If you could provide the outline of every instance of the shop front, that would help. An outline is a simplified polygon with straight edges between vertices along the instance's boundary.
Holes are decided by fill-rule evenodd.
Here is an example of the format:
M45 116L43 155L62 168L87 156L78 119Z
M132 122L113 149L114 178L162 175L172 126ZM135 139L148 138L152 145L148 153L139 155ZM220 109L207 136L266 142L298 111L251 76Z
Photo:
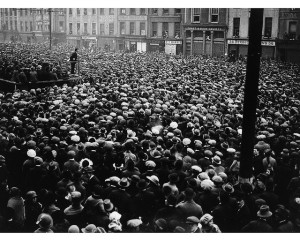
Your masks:
M148 41L148 45L147 48L149 52L165 52L165 41L163 40L155 39L151 39Z
M240 56L244 57L245 56L248 54L248 48L249 40L247 39L228 39L227 43L228 45L228 55L232 55L236 58ZM262 58L274 58L275 56L275 41L267 41L263 40L261 41L262 51L262 55L261 53Z
M95 36L82 36L82 46L85 48L93 48L97 46L97 37Z
M76 47L80 47L81 45L81 37L79 36L67 36L67 42L68 44L73 46Z
M169 55L177 55L181 53L182 53L182 40L166 40L165 43L165 53Z

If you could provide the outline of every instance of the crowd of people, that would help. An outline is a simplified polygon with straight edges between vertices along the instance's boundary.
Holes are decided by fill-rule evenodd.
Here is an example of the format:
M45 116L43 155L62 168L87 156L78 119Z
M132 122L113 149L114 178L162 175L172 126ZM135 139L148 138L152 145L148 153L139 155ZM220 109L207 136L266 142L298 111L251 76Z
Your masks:
M78 50L82 64L82 74L87 77L85 81L73 87L67 85L0 93L0 232L68 233L143 232L208 233L233 232L300 232L300 119L299 110L300 102L299 69L296 65L267 60L261 62L254 154L252 165L253 176L248 183L239 181L240 156L242 133L244 83L246 72L246 61L229 62L224 58L214 58L201 56L171 57L161 53L84 53ZM24 67L30 68L42 65L46 61L53 59L52 67L57 69L57 53L70 47L60 45L46 58L23 54L2 61L2 74L7 74L3 67L16 61ZM33 48L22 44L22 49Z

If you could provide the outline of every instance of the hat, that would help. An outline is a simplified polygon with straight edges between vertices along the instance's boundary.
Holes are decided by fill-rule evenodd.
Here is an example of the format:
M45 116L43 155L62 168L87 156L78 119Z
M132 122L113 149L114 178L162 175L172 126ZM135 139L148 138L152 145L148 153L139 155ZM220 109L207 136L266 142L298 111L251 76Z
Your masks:
M90 224L88 225L84 228L81 229L83 233L95 233L97 230L96 226L94 224Z
M257 213L257 216L263 218L267 218L271 216L272 216L272 212L269 210L269 206L267 205L262 205Z
M47 229L53 226L53 220L51 216L51 215L44 213L43 213L39 215L36 223L37 224L41 227L45 229Z
M219 184L220 182L220 184L224 182L221 176L214 176L212 179L212 180L215 184Z
M71 141L75 142L79 142L80 141L80 137L78 135L74 135L71 137Z
M188 138L184 138L182 142L184 146L185 145L186 146L190 144L191 142L192 141Z
M140 226L143 222L139 219L132 219L128 221L127 222L127 226L131 228L134 228Z
M201 188L204 190L212 190L214 186L214 184L211 180L207 179L206 179L202 181L201 184Z
M167 225L167 223L165 219L161 218L160 218L156 220L155 223L161 230L166 229Z
M197 217L193 216L189 216L188 218L187 216L186 223L191 224L189 223L196 224L200 223L200 221Z
M92 166L88 165L90 166L85 167L83 170L85 173L91 173L95 171Z
M201 167L197 165L193 165L192 167L191 165L191 170L195 171L196 172L201 173L202 172L202 168Z
M179 226L176 226L173 232L176 233L184 233L185 231L185 229Z
M119 213L115 211L109 214L109 220L112 221L117 220L117 221L121 219L122 215Z
M212 159L212 163L216 165L221 165L221 160L219 156L214 156Z
M154 161L148 160L147 162L146 160L145 166L148 167L155 168L156 167L156 163Z
M171 121L170 126L172 129L176 129L178 127L178 123L176 122L172 122Z
M35 191L28 191L26 194L26 198L28 199L32 198L31 199L35 197L37 197L37 195Z
M157 186L160 186L158 177L154 175L150 176L145 177Z
M124 177L123 178L122 177L118 183L118 186L121 188L125 188L129 187L130 183L129 184L128 178Z
M114 208L114 206L110 200L111 199L106 199L103 201L104 205L104 209L109 212Z
M233 148L227 148L227 152L230 153L235 153L237 151Z
M76 225L71 225L68 230L68 233L80 233L79 227Z
M212 157L213 155L213 153L209 150L205 150L204 153L204 155L208 157Z
M172 173L168 175L168 178L171 183L175 183L179 181L179 177L177 173Z
M73 191L72 193L71 191L71 196L72 200L80 199L81 197L81 193L77 191Z
M209 214L204 214L200 219L200 223L206 225L213 219L213 216Z
M27 156L32 158L36 157L36 151L32 149L29 149L27 152Z
M148 181L147 183L145 179L140 179L137 184L136 183L137 188L142 190L147 188L149 185Z
M228 193L233 193L234 191L234 189L231 183L226 183L228 184L224 184L222 187L223 190Z

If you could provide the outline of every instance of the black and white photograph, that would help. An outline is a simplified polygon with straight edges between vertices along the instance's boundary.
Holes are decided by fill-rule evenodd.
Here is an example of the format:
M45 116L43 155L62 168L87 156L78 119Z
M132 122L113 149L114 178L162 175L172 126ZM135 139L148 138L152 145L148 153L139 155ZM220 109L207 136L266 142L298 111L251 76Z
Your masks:
M149 8L126 8L127 4L94 4L95 7L78 7L70 2L61 7L57 2L51 7L35 7L27 3L0 8L0 233L78 233L146 233L241 233L240 237L250 233L300 233L300 8L272 7L237 8L220 4L221 8L203 7L200 1L180 8L168 1L164 6L173 8ZM144 6L137 2L129 6Z

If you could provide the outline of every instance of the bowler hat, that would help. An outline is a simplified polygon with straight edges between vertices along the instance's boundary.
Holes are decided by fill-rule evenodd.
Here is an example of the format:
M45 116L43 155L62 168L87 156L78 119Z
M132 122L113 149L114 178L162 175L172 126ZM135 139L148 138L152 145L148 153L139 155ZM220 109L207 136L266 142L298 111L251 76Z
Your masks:
M257 216L263 218L267 218L271 216L272 216L272 212L269 210L269 206L267 205L262 205L257 213Z

